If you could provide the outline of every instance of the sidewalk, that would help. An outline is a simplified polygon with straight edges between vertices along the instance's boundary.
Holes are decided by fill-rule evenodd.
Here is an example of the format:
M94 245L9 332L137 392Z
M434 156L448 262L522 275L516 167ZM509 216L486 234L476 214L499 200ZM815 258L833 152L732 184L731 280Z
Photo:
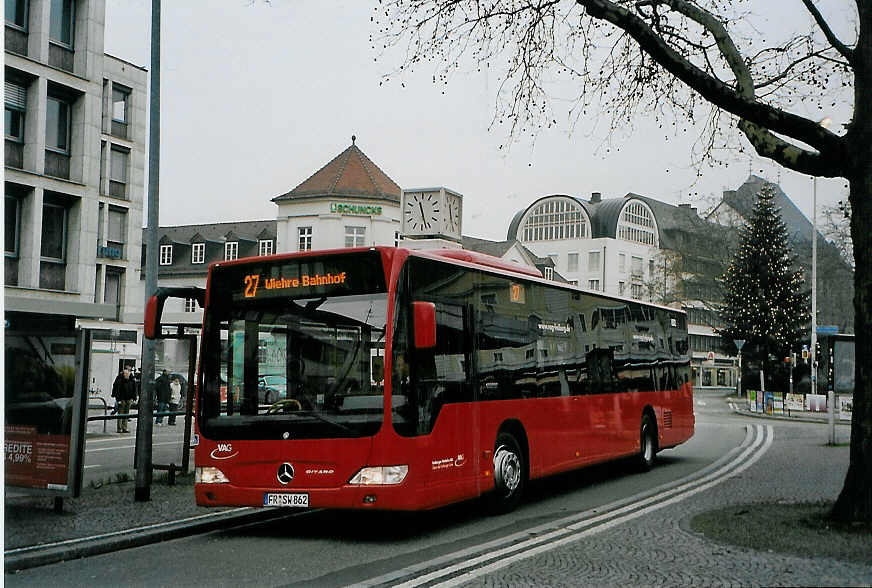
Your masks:
M726 396L725 401L735 413L752 417L813 423L828 423L829 413L825 412L798 410L790 410L784 409L783 414L770 414L763 412L755 412L750 410L748 397L744 397ZM838 411L834 416L834 421L835 425L840 425L851 426L851 420L841 420Z

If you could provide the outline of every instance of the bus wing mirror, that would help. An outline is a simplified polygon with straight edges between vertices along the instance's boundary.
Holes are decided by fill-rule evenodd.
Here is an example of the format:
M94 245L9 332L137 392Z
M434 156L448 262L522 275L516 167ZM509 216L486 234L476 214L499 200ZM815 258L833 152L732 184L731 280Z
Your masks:
M416 349L428 349L436 346L436 319L435 304L431 302L413 302L413 309L414 343Z
M166 287L157 289L154 295L149 298L146 304L144 322L144 336L149 339L159 339L162 335L161 321L164 304L167 298L175 298L194 299L202 309L205 305L205 289L196 287Z

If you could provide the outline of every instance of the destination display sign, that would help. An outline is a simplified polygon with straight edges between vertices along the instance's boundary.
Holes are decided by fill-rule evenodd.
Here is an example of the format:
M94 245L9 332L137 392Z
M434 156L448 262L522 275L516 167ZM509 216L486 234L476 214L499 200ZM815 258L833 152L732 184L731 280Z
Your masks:
M212 277L212 295L217 304L279 298L292 299L372 293L385 291L384 271L381 264L381 258L375 251L293 259L262 261L216 268Z

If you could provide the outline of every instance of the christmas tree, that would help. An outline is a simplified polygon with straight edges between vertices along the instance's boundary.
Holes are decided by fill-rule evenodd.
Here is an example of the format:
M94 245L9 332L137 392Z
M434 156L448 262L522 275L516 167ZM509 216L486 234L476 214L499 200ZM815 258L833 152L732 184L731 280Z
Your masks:
M721 312L725 327L719 331L725 342L725 347L732 348L734 339L745 339L742 356L750 362L744 364L751 370L762 369L768 375L770 383L781 387L787 373L784 358L800 348L810 321L809 294L803 291L803 274L789 245L787 231L778 210L774 205L774 186L765 183L758 194L750 222L740 229L740 244L722 278L725 294L725 304Z

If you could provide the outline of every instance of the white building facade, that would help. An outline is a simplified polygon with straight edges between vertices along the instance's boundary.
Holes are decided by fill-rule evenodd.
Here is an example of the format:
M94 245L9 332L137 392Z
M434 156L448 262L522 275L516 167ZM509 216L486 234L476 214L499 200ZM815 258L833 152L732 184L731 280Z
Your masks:
M352 136L352 145L295 188L272 199L277 205L276 233L277 237L276 253L380 245L395 246L400 238L400 207L401 189L357 147Z
M570 282L587 289L640 300L651 300L649 284L657 279L656 262L660 246L657 220L649 205L644 200L631 196L603 201L599 193L594 193L590 201L565 195L550 195L539 199L516 214L508 230L507 239L515 239L539 257L549 257L554 263L554 270Z

